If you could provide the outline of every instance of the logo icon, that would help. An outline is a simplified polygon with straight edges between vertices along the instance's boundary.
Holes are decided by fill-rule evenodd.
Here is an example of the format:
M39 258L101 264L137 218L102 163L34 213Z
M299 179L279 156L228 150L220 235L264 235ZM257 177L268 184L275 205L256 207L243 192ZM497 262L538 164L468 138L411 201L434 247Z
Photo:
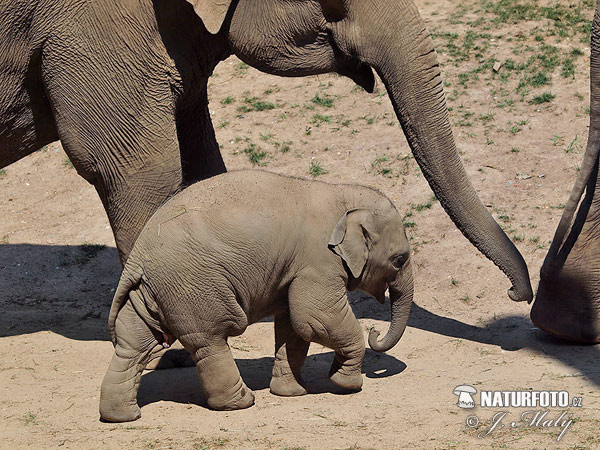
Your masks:
M473 397L472 397L477 391L475 388L469 385L460 385L455 388L453 392L458 398L457 406L464 409L469 409L474 408L475 404Z

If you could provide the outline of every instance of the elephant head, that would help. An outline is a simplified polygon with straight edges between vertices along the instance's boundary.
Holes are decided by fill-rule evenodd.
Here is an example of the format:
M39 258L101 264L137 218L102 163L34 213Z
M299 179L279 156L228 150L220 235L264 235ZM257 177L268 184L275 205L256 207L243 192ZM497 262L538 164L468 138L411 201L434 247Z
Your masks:
M350 289L359 289L375 297L379 302L384 303L388 286L391 306L391 318L389 330L382 340L378 341L379 332L371 330L369 337L369 345L375 351L384 352L390 349L399 341L407 325L413 298L413 282L410 249L402 224L401 217L391 205L386 211L378 213L365 209L354 209L345 213L334 229L329 242L329 248L342 258L348 272Z
M533 296L527 268L522 256L479 199L467 176L457 151L450 124L438 62L431 38L414 4L409 0L295 0L190 0L209 32L225 35L231 51L245 62L264 72L286 76L299 76L333 72L349 77L366 90L372 92L374 85L374 71L378 74L386 88L412 151L424 175L443 207L463 234L507 275L512 284L508 294L514 301L531 301Z
M531 313L532 321L540 328L556 336L583 343L600 343L600 285L597 280L600 269L600 194L598 174L600 143L600 0L596 4L591 36L590 81L590 123L587 147L579 173L564 210L549 250L541 270L539 287ZM586 194L584 200L580 202L585 189Z

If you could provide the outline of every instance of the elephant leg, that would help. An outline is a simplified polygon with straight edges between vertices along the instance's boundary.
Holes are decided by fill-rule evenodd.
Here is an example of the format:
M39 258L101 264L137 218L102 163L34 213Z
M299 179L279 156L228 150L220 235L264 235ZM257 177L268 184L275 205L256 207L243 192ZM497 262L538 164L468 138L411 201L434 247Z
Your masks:
M310 343L303 340L293 329L288 312L275 316L275 358L270 386L271 393L281 396L299 396L307 393L304 383L301 376L301 369L307 354Z
M543 264L551 269L547 271L542 270L536 298L530 313L533 323L541 329L558 337L579 343L594 344L600 342L600 285L598 275L600 271L600 189L589 189L599 185L600 180L593 179L594 186L589 186L586 198L582 201L571 231L557 254L552 258L549 254Z
M335 358L332 364L329 374L331 381L346 389L357 390L362 387L361 367L365 352L364 337L360 326L347 301L345 285L342 284L333 291L330 280L324 284L319 273L294 280L290 288L289 295L290 315L294 329L305 341L314 341L333 349L335 353Z
M244 384L228 344L224 338L217 338L207 339L202 333L190 333L179 337L180 341L193 356L196 361L196 366L209 408L217 410L235 410L248 408L254 404L254 393Z
M137 393L143 370L147 363L151 353L162 347L148 326L139 316L128 300L120 311L115 324L116 329L117 343L115 347L115 352L101 386L100 413L102 420L113 422L123 422L136 420L141 417L141 411L137 403Z

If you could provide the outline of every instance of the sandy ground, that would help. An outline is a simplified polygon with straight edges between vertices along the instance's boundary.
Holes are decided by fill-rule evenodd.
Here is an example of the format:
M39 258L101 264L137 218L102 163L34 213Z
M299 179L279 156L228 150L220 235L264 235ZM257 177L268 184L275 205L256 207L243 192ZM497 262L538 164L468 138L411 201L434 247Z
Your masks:
M386 193L405 214L415 259L415 303L409 326L399 345L383 356L367 351L362 392L346 395L326 379L333 352L313 344L303 372L311 393L301 398L278 398L268 392L273 356L273 326L269 321L251 325L244 335L230 342L245 383L256 392L256 405L248 410L224 413L207 410L194 368L145 372L138 397L143 416L137 422L125 424L100 423L98 413L99 387L112 352L106 325L107 313L121 269L105 214L93 188L75 173L58 142L0 171L0 300L3 312L0 316L0 448L122 449L303 448L307 449L412 448L600 448L600 349L596 346L578 346L555 340L535 328L528 318L529 305L512 303L505 294L510 282L461 235L435 200L411 155L381 83L374 94L365 94L349 80L333 76L287 79L263 75L232 58L220 65L210 83L211 110L228 169L252 167L251 157L269 171L373 186ZM525 59L530 45L541 45L529 31L545 21L525 21L491 29L479 56L453 57L442 33L456 33L459 45L479 14L477 4L442 0L433 3L420 0L418 4L434 36L440 55L456 139L468 173L482 200L510 235L526 259L534 284L583 154L588 121L589 45L576 38L544 37L564 53L579 47L572 77L561 77L559 66L551 75L551 85L529 91L526 97L515 94L519 77L503 78L488 67L475 79L460 85L461 77L491 55L500 61ZM559 443L556 439L564 426L526 426L519 418L527 408L458 408L453 388L464 383L481 390L564 390L582 399L583 407L549 408L545 419L557 419L565 409L573 421ZM385 330L389 309L362 295L351 295L351 304L365 331L372 325ZM485 436L492 417L503 410L509 412L501 426ZM530 104L534 95L550 90L556 97L549 103ZM592 10L584 7L586 17L591 20Z

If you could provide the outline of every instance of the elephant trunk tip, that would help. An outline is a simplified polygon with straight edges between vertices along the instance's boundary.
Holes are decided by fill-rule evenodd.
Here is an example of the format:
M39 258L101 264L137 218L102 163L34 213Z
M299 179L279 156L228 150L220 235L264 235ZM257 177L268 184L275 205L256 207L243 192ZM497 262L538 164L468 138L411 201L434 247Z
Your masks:
M370 347L373 351L380 352L384 352L388 350L390 349L388 349L383 347L378 340L379 336L380 336L380 332L371 327L370 331L369 332L368 343Z
M533 297L533 292L531 288L530 284L526 284L522 289L518 289L514 287L514 286L508 289L507 293L510 299L516 302L522 302L526 301L529 304L531 304Z

